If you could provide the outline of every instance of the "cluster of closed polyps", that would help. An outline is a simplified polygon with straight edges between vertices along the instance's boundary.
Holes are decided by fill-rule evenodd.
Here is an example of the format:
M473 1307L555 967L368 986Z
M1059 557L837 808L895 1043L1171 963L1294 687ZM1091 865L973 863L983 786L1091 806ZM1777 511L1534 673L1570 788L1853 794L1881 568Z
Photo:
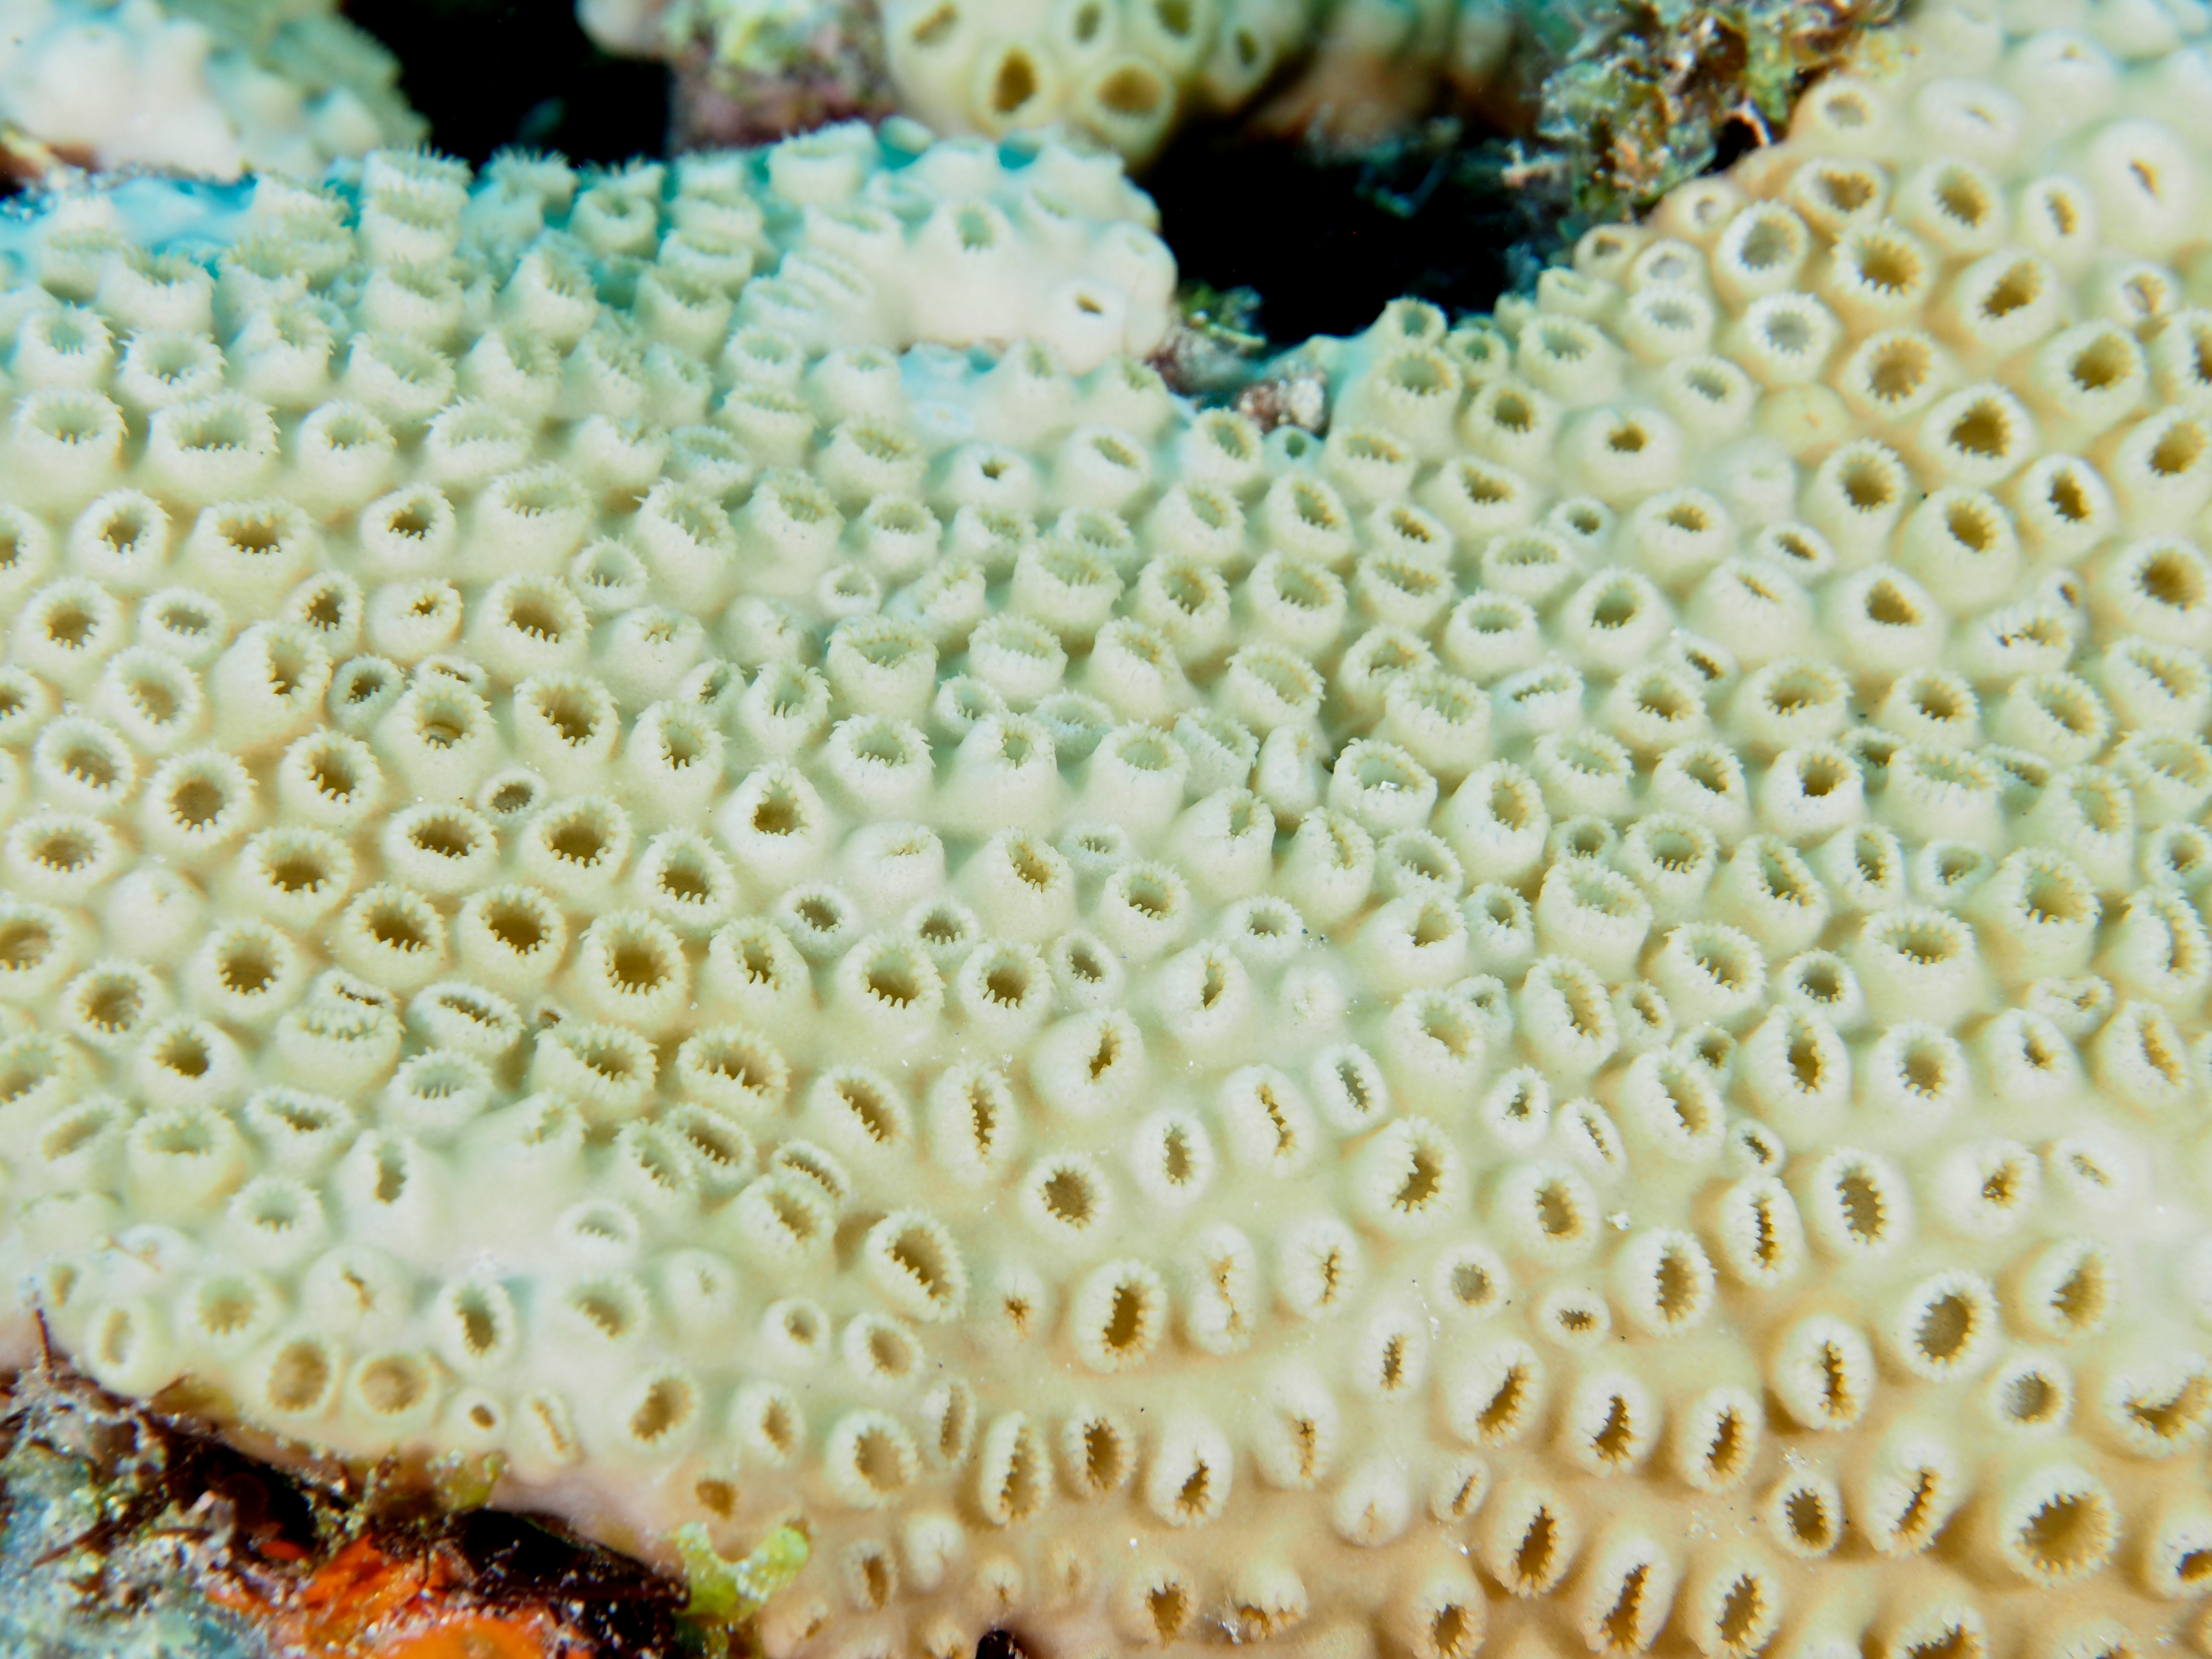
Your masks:
M246 1431L335 1452L497 1455L504 1502L550 1507L647 1554L695 1522L731 1553L794 1521L812 1561L760 1620L770 1655L956 1655L994 1625L1067 1659L1220 1639L1456 1659L1478 1648L1928 1659L2121 1654L2186 1624L2212 1562L2204 1121L2212 569L2196 539L2212 483L2203 61L1940 11L1915 26L1888 77L1825 82L1784 146L1674 196L1650 227L1595 232L1529 301L1457 329L1415 303L1318 354L1336 385L1327 440L1188 409L1127 356L1165 280L1110 167L846 134L592 181L512 158L476 185L429 157L379 157L340 194L266 185L206 262L143 253L90 204L50 215L8 295L0 992L17 1012L0 1093L17 1352L35 1306L64 1352L127 1395L191 1378ZM1061 343L953 353L975 283Z

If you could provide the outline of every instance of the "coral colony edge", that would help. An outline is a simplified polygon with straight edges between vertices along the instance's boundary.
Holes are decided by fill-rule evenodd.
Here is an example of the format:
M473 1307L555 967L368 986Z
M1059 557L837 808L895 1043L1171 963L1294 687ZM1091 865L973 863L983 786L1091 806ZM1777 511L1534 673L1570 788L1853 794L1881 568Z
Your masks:
M1311 1657L2108 1659L2212 1643L2211 1034L2212 771L2212 68L2180 6L1923 3L1802 98L1781 140L1581 240L1523 296L1460 323L1411 301L1278 369L1326 395L1327 435L1179 398L1146 362L1171 332L1175 266L1118 158L1053 139L936 139L908 118L582 176L556 158L374 150L322 183L89 183L0 222L0 1351L16 1365L51 1351L124 1400L191 1399L234 1441L280 1462L413 1459L674 1573L772 1659L954 1658L999 1630L1042 1659L1258 1642Z

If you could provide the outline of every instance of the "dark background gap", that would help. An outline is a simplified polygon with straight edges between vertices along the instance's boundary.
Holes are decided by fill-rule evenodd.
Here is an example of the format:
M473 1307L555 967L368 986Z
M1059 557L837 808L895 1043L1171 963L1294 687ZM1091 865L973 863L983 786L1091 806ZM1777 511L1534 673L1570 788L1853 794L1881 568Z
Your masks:
M1161 207L1163 235L1176 255L1182 280L1223 290L1248 286L1261 295L1260 325L1276 345L1293 344L1315 334L1350 335L1367 328L1389 301L1407 295L1431 300L1450 312L1488 311L1516 274L1514 251L1545 231L1539 208L1502 185L1492 149L1467 141L1456 123L1439 120L1399 139L1339 153L1292 142L1249 140L1201 126L1180 136L1141 181Z
M570 0L349 0L346 15L393 51L402 62L401 89L431 126L433 145L478 165L503 145L559 150L577 162L608 164L661 154L666 139L668 94L666 69L659 62L614 58L596 49L577 24Z

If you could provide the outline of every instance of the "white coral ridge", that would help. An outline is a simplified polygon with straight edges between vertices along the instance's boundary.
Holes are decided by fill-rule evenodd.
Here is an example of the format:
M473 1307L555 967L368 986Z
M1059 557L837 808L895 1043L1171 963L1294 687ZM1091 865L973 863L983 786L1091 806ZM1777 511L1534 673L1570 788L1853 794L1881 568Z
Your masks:
M1232 113L1249 106L1311 49L1317 32L1344 58L1413 61L1425 93L1455 26L1449 0L888 0L881 6L882 52L898 109L942 132L996 135L1060 124L1142 163L1157 152L1180 125L1199 115ZM678 57L701 36L741 60L757 33L790 27L786 0L576 0L580 24L609 52ZM1347 73L1337 90L1349 104L1385 91ZM1497 33L1487 16L1474 32Z
M7 298L0 992L16 1013L0 1067L12 1344L52 1339L109 1388L149 1396L189 1376L264 1443L499 1458L501 1502L552 1509L648 1555L696 1522L732 1557L795 1521L812 1559L759 1623L771 1656L956 1655L994 1626L1067 1659L1231 1638L1334 1655L1642 1650L1939 1659L2143 1653L2191 1621L2212 1559L2206 1033L2212 380L2206 63L2135 10L2039 5L2037 33L1932 10L1869 74L1823 82L1780 146L1674 194L1648 226L1594 231L1530 301L1459 327L1413 302L1318 353L1335 383L1327 440L1189 409L1088 329L1166 281L1110 167L951 143L904 158L855 133L595 180L512 157L477 185L431 157L373 157L355 204L267 183L214 268L138 253L88 207L55 215ZM1053 346L893 354L988 273L995 312L1127 257L1130 287L1031 313Z
M358 157L378 146L413 142L426 130L392 88L398 64L376 42L337 16L334 0L0 0L0 121L82 163L102 167L143 165L233 179L246 167L313 176L334 160Z
M996 132L1060 121L1141 161L1159 149L1177 126L1198 115L1234 112L1246 106L1309 47L1322 12L1389 15L1381 26L1389 35L1435 34L1449 8L1435 3L1338 7L1333 0L887 0L883 8L885 57L902 108L940 131Z

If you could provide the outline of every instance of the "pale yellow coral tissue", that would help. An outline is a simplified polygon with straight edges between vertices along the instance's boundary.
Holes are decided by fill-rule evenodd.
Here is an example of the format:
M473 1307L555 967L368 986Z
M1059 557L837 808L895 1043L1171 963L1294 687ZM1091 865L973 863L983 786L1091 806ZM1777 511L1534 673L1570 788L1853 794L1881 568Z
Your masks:
M396 1447L505 1458L500 1493L667 1563L805 1534L757 1626L774 1659L965 1653L994 1626L1054 1659L1236 1641L1317 1655L2105 1659L2194 1640L2212 1566L2208 940L2212 475L2212 74L2177 8L1933 8L1804 100L1786 141L1608 229L1490 319L1399 302L1357 340L1314 343L1334 405L1325 439L1190 407L1150 371L1173 276L1141 198L1097 158L854 131L580 181L555 161L371 157L358 199L269 183L211 263L144 253L94 194L53 212L7 295L0 956L9 1341L33 1329L127 1395L199 1377L258 1436L367 1458Z
M399 64L376 40L343 17L331 0L0 0L0 112L18 169L30 164L40 151L81 167L168 169L228 179L251 168L314 175L336 159L356 160L375 148L416 142L428 129L396 90Z

